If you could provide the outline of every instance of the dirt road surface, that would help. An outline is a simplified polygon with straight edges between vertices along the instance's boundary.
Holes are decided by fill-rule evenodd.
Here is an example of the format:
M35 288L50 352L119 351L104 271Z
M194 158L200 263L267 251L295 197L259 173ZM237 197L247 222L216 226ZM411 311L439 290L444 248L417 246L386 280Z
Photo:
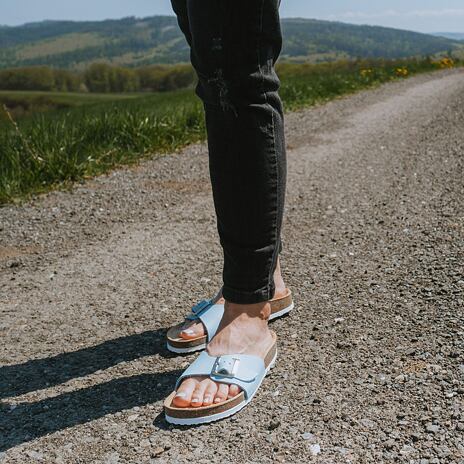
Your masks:
M251 404L232 419L201 427L171 428L163 420L162 401L171 391L177 376L194 358L169 355L164 346L165 329L180 320L194 302L213 295L220 285L221 253L217 239L204 144L194 144L181 151L77 185L73 192L53 192L22 205L0 208L0 464L24 463L307 463L464 463L464 70L449 70L393 83L286 116L289 174L282 263L287 283L294 293L296 308L290 316L272 324L279 337L279 359Z

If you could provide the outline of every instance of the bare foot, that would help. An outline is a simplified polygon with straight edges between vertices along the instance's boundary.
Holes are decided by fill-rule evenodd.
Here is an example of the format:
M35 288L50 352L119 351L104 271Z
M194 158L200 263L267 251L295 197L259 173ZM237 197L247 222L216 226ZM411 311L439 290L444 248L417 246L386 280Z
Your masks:
M212 356L220 356L226 354L251 354L264 358L273 341L267 322L271 311L271 307L269 302L246 305L241 305L225 302L224 316L216 334L207 346L207 352ZM209 377L195 377L184 380L179 387L173 401L175 407L200 407L220 403L239 394L240 390L239 386L213 382Z
M199 321L186 321L181 332L179 333L180 337L186 340L196 339L205 335L206 331L204 325ZM276 268L274 273L274 277L275 291L274 298L280 298L286 296L286 287L281 274L280 262L278 258ZM225 301L220 292L219 292L213 300L215 304L224 304Z

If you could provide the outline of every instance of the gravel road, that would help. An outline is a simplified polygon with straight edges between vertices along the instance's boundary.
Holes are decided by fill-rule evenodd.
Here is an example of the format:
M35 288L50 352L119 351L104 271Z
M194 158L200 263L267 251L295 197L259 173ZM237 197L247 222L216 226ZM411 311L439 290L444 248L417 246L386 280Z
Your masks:
M286 116L289 174L282 263L287 283L294 292L296 307L291 315L272 324L279 337L279 359L251 404L234 418L202 427L172 428L163 420L162 401L172 389L177 376L196 356L173 356L163 347L166 328L180 320L196 300L213 295L220 284L221 258L210 191L205 144L191 145L184 150L85 182L69 192L52 192L22 205L0 208L0 463L272 463L464 463L464 70L447 70L392 83Z

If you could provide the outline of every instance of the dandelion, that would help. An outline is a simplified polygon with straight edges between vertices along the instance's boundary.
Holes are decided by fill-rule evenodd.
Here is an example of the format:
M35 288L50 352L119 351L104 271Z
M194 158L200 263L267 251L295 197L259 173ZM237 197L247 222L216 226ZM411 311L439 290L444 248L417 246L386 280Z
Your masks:
M445 57L441 59L439 63L440 67L444 69L445 68L453 68L454 66L454 62L451 58L447 57Z
M405 67L398 67L400 68L396 68L395 72L397 77L407 77L409 73L408 69Z
M361 69L360 72L361 77L366 78L368 78L372 76L373 70L371 69Z

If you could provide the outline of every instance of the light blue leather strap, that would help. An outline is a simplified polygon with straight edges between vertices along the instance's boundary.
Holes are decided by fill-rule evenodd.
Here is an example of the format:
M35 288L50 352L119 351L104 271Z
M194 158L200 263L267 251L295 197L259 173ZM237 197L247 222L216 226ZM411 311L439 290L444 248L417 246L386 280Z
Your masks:
M192 307L192 312L185 319L191 320L195 320L199 319L204 325L206 329L207 335L207 340L210 341L217 331L218 327L223 315L224 311L224 304L213 304L213 300L203 300L196 305Z
M207 338L209 342L212 339L216 333L219 325L224 313L224 305L216 304L209 307L205 310L199 313L198 312L198 317L204 325L206 329L207 333Z
M191 365L181 374L177 380L175 389L177 389L183 379L190 377L197 376L207 376L210 374L216 358L209 355L204 350Z
M183 379L190 377L203 376L208 376L213 380L220 383L233 384L239 386L243 391L247 400L253 394L260 384L266 373L266 370L263 359L257 356L240 354L234 355L225 355L217 357L211 356L204 351L199 356L181 375L178 379L176 385L176 390Z

